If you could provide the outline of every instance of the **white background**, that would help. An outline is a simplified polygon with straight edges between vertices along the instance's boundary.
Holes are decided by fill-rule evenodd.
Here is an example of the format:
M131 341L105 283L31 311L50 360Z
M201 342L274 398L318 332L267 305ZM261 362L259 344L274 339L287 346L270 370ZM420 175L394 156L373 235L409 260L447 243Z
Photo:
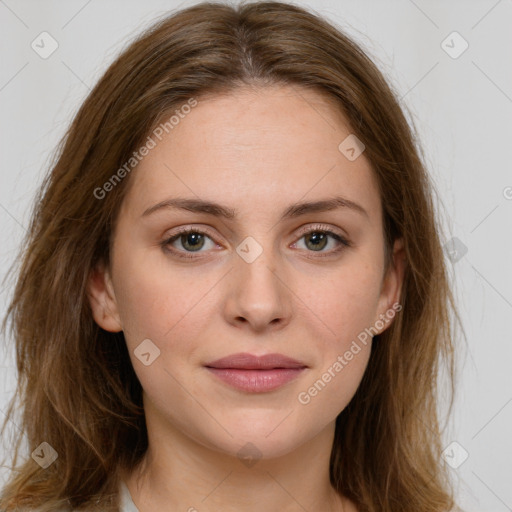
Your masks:
M461 340L460 369L457 400L445 446L457 441L453 455L457 460L466 450L470 457L453 472L457 480L460 505L467 511L497 512L512 511L512 338L509 320L512 316L512 170L510 149L512 144L512 0L451 1L393 0L300 1L335 22L364 47L400 94L402 105L409 110L408 118L413 119L425 149L428 165L445 209L446 225L445 242L455 235L469 250L456 264L447 259L452 273L468 343ZM0 65L1 153L0 176L0 280L12 262L28 222L29 209L53 150L77 108L98 78L128 41L164 12L196 2L116 0L28 1L0 0ZM11 340L2 339L0 366L0 411L2 415L16 383ZM48 31L60 46L48 59L42 59L30 46L42 31ZM455 59L446 54L441 44L455 30L470 44L467 50ZM11 287L5 283L0 290L0 316L4 314ZM451 35L445 43L459 50L461 42Z

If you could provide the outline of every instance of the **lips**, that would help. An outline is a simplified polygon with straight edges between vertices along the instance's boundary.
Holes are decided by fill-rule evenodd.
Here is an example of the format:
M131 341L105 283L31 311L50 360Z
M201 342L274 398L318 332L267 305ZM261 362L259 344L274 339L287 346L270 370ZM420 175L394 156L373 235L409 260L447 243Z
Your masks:
M267 370L276 369L294 369L307 367L308 366L299 361L277 353L268 354L260 356L255 356L248 353L237 353L214 361L205 365L210 368L225 369Z
M297 378L302 372L308 368L304 363L280 354L275 353L258 356L246 353L237 353L206 364L205 367L219 379L233 388L251 393L258 393L272 391Z

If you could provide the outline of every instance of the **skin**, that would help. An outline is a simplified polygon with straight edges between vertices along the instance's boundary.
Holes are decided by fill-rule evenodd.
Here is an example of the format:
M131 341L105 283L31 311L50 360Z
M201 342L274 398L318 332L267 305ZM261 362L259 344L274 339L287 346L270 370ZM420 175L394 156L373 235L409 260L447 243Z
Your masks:
M399 300L404 266L402 241L395 242L392 265L385 269L381 201L372 170L364 154L350 162L337 147L353 131L325 98L306 89L273 86L260 89L240 89L228 95L199 99L198 105L144 158L130 177L129 191L123 202L114 234L110 269L100 266L90 275L89 292L95 321L111 333L123 330L133 365L144 391L144 404L150 447L140 467L124 477L138 510L228 511L356 511L354 504L334 491L329 482L329 462L336 418L353 396L366 369L372 340L305 405L298 401L298 394L308 390L366 328L370 327ZM294 380L271 392L249 393L228 386L205 368L204 364L239 351L258 355L277 352L302 361L309 367ZM218 202L237 211L235 219L223 219L211 214L164 208L144 217L147 209L173 196ZM329 199L338 194L364 207L366 215L346 207L280 220L281 213L293 203ZM163 250L162 245L181 226L207 232L204 244L179 238L168 245L178 253L192 255L194 259L184 259ZM264 251L249 264L235 250L248 235L254 238ZM146 367L133 352L147 338L160 349L160 356ZM331 237L316 250L307 231L331 230L351 241L347 248ZM248 467L236 453L249 442L257 448L254 465Z

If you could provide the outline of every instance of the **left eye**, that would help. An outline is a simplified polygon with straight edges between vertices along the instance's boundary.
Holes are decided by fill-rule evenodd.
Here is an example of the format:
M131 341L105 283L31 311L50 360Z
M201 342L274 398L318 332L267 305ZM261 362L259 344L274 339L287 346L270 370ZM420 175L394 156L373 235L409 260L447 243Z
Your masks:
M333 232L324 230L312 230L302 235L300 240L305 239L305 245L307 249L317 252L323 251L329 243L329 239L334 240L338 244L334 243L335 247L332 249L336 252L336 245L339 249L340 244L344 246L349 246L348 242L341 236Z

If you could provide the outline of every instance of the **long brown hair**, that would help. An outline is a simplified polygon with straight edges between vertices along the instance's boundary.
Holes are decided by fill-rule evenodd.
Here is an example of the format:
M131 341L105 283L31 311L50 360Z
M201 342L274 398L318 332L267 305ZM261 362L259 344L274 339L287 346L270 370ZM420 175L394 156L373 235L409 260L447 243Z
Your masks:
M19 425L12 463L13 472L1 495L0 508L10 511L22 506L38 507L46 512L62 506L117 511L121 469L134 469L148 447L140 384L131 365L123 334L104 331L94 322L87 294L89 272L101 261L108 265L111 237L121 203L131 180L126 164L154 127L168 114L193 99L229 92L240 86L281 84L309 88L332 98L365 148L381 193L387 254L396 238L403 237L407 263L401 295L402 310L391 326L375 339L366 373L353 399L337 418L330 473L332 486L366 512L426 512L451 510L454 504L443 457L437 406L437 377L442 364L450 377L449 392L453 386L453 340L451 311L456 313L443 253L433 197L435 190L429 179L414 129L405 117L397 95L365 52L338 28L311 11L281 2L242 3L238 6L206 2L174 13L152 26L115 60L81 106L58 150L55 161L39 192L23 247L14 292L3 325L4 332L8 321L16 347L18 386L7 413L2 433L11 419ZM44 470L30 456L45 441L59 457ZM18 466L20 443L25 435L29 451ZM124 166L123 178L104 186ZM19 402L23 414L15 420L15 404Z

